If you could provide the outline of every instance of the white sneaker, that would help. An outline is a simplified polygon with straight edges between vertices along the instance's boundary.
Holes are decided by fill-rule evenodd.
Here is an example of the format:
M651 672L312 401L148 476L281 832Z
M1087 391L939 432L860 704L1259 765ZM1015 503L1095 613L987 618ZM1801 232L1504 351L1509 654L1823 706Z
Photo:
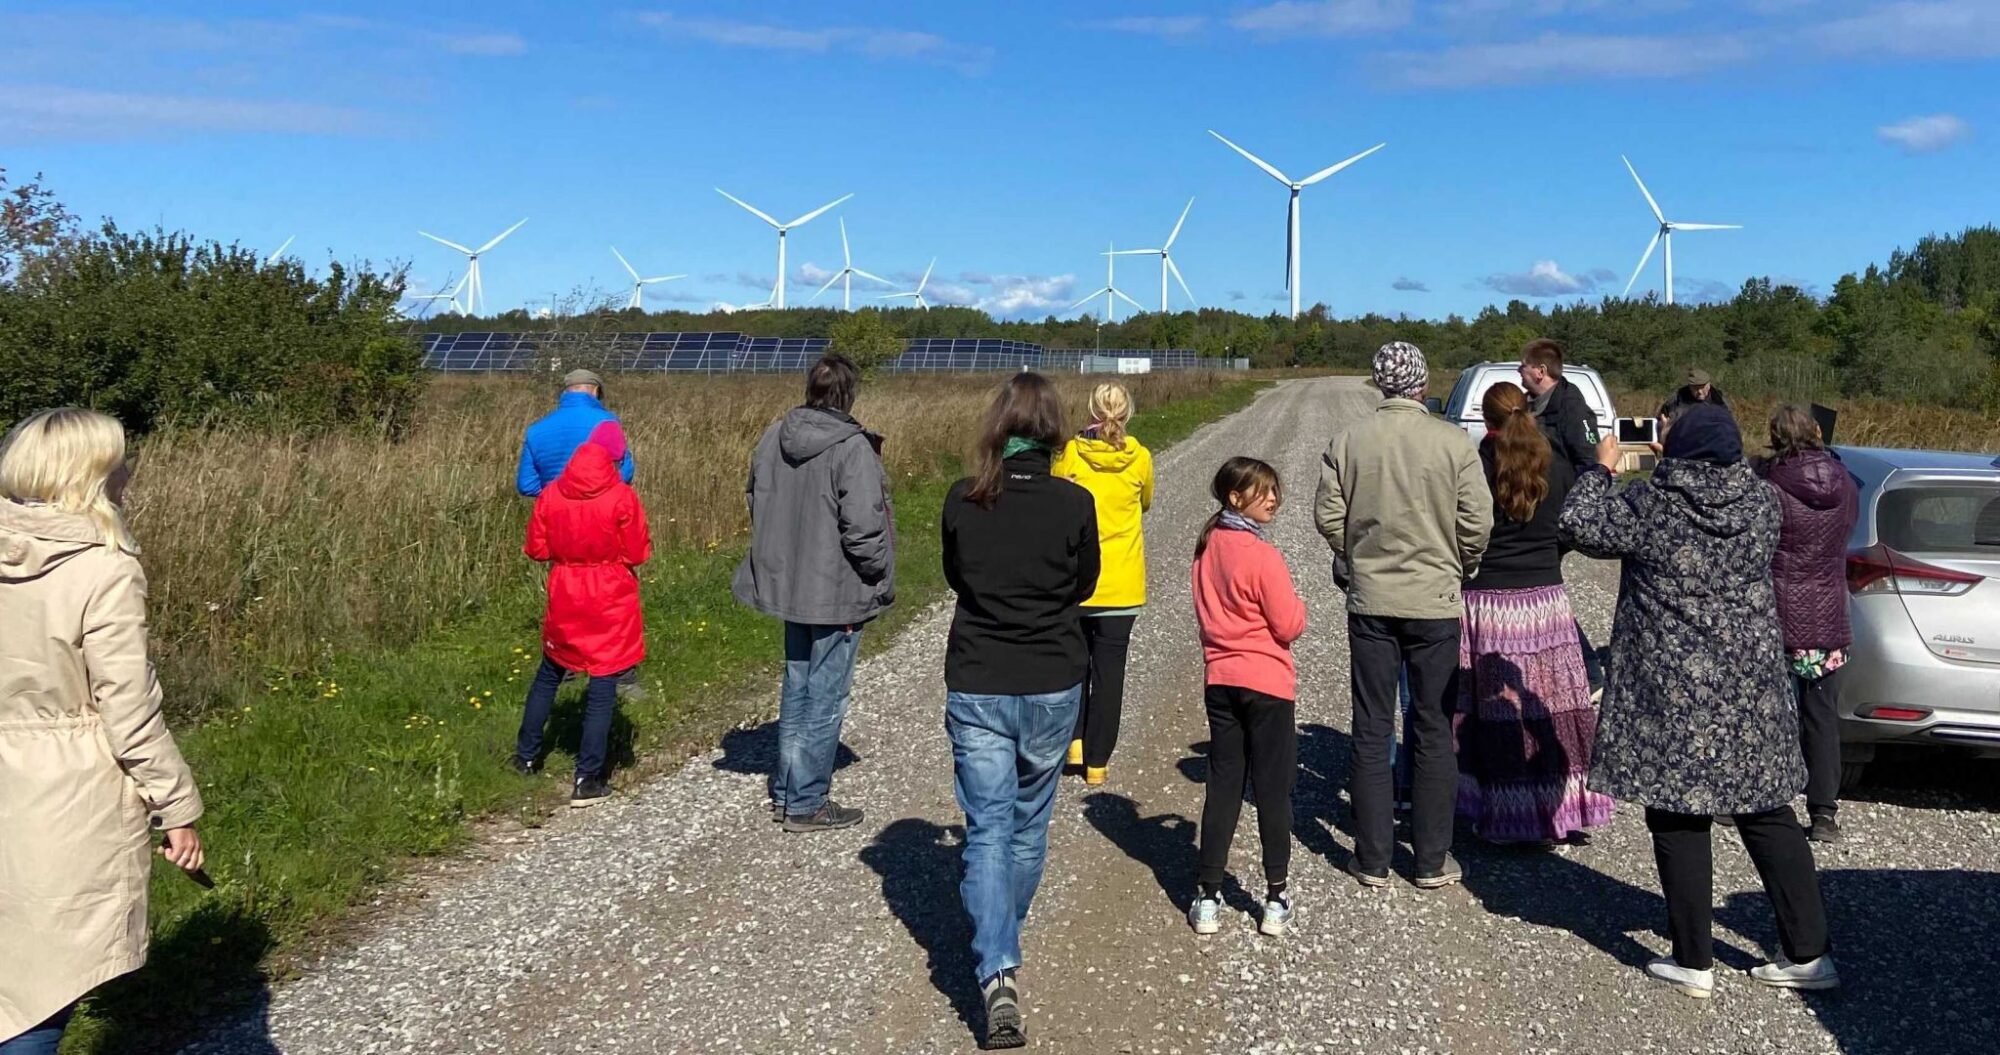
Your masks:
M1221 904L1219 899L1198 895L1189 909L1188 920L1195 933L1202 935L1210 935L1218 933L1220 928L1220 912Z
M1771 987L1805 990L1822 990L1836 988L1841 984L1836 966L1830 955L1824 955L1803 964L1795 964L1782 957L1773 962L1757 966L1750 971L1752 978L1760 983Z
M1712 998L1714 986L1713 970L1694 970L1682 967L1668 956L1650 961L1646 966L1646 973L1653 979L1673 986L1684 995L1698 999Z
M1284 893L1276 897L1267 899L1264 903L1259 926L1260 932L1267 936L1280 937L1288 934L1291 926L1292 908L1289 896Z

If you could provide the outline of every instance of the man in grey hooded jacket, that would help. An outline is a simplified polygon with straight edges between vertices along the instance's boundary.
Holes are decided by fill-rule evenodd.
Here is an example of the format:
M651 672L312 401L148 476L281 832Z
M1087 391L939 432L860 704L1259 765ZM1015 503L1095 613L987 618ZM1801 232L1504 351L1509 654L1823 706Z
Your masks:
M807 372L806 401L767 428L754 451L746 494L752 521L751 550L734 577L733 592L738 601L785 622L785 664L780 702L777 767L772 782L772 815L789 833L828 830L859 824L863 811L839 805L829 794L841 727L848 710L861 628L894 602L894 528L878 435L867 431L849 415L859 386L859 369L846 357L829 353Z

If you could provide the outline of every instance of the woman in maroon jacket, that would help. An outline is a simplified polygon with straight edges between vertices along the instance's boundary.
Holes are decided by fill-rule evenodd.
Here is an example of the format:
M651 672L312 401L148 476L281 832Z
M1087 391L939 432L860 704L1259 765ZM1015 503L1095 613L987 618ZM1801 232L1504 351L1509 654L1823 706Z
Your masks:
M1858 486L1838 458L1824 448L1818 425L1806 411L1795 405L1780 405L1768 423L1772 457L1759 468L1779 494L1783 517L1781 537L1772 568L1782 633L1797 691L1802 744L1808 772L1807 796L1813 841L1834 842L1840 835L1836 819L1840 766L1838 675L1852 637L1847 608L1845 553L1858 513Z

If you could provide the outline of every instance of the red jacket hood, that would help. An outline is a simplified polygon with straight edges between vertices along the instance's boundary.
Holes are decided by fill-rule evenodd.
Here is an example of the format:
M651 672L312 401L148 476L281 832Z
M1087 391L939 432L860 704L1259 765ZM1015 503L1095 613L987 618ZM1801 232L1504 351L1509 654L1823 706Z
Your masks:
M582 500L596 497L622 481L617 466L607 451L596 443L586 442L575 451L557 482L558 489L568 498Z

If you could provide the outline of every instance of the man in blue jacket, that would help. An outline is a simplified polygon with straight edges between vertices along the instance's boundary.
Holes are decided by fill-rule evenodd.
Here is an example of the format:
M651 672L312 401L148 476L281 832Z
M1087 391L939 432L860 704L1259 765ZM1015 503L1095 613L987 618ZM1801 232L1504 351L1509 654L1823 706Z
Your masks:
M557 408L528 427L525 434L517 472L517 488L523 496L536 497L559 477L573 454L583 443L593 440L610 451L617 462L622 479L629 484L634 476L634 462L618 418L601 403L603 386L600 376L589 370L579 369L568 372L562 380L563 388Z

